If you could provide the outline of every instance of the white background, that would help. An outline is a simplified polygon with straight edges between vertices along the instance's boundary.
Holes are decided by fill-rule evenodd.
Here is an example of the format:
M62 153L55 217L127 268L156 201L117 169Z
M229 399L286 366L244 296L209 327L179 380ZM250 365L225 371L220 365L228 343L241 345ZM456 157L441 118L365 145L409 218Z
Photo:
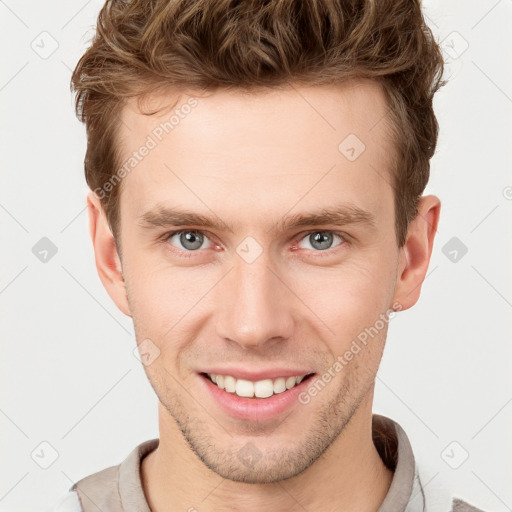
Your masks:
M2 399L0 410L2 464L0 486L0 511L46 510L72 483L84 476L122 461L139 442L158 436L156 398L134 354L135 342L131 320L116 309L96 274L85 209L86 186L82 166L86 143L84 127L75 119L69 85L70 73L89 41L101 1L28 1L0 0L2 64L0 79L1 122L1 151L0 218L3 246L0 278ZM444 206L431 264L419 304L393 319L376 388L375 411L397 420L409 436L418 461L427 468L424 482L444 481L447 487L477 507L500 512L512 509L512 436L511 336L512 290L512 170L512 66L512 0L447 1L427 1L424 9L437 40L444 41L449 83L437 96L435 106L441 129L437 153L432 161L432 176L427 192L439 195ZM43 237L49 238L59 251L45 263L36 258L31 248ZM441 250L455 236L469 249L454 263ZM452 460L470 456L458 469L451 469L440 454L455 440L448 451ZM50 443L59 456L47 470L34 461L50 463L52 450L41 442ZM59 44L53 54L40 56ZM30 458L34 451L45 456Z

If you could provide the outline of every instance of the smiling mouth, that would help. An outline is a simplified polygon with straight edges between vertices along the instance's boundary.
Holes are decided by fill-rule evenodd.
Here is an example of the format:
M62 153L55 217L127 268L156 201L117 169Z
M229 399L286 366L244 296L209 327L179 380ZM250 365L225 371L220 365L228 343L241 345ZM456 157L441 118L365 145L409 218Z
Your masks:
M229 375L211 374L202 372L201 375L205 378L209 380L220 389L243 398L263 399L271 397L277 394L283 393L316 375L313 373L287 377L280 377L273 379L266 379L258 381L252 381L244 379L238 379Z

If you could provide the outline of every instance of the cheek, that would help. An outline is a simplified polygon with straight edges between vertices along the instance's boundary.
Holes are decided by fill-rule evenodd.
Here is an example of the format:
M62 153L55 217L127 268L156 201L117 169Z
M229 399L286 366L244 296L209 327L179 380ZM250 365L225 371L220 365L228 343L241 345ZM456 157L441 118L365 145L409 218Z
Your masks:
M132 272L127 286L137 342L147 352L157 355L151 363L143 368L159 396L175 384L173 376L181 380L187 376L182 373L182 357L189 347L190 341L196 337L198 325L188 320L196 313L195 308L199 307L198 300L205 293L193 286L181 270L168 269L164 272L156 270L148 271L147 267L140 269L139 273Z
M326 333L325 340L332 340L332 349L336 348L336 353L344 349L360 332L374 324L379 315L388 311L394 288L393 281L393 275L390 271L391 266L383 265L383 260L377 258L374 265L369 258L362 261L352 261L336 268L310 269L309 273L303 272L294 279L297 294L325 326L321 331Z
M139 335L156 339L162 342L175 335L179 331L181 322L193 308L198 305L199 300L209 287L207 278L201 278L199 269L195 272L178 268L173 268L167 265L164 267L156 262L152 264L145 261L132 261L126 264L127 273L125 277L132 314Z

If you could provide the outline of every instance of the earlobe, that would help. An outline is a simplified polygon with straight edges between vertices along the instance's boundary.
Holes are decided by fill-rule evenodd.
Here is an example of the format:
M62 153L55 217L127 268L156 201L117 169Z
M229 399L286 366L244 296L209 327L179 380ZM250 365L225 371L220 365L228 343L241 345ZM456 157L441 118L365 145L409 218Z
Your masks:
M119 309L128 316L131 316L122 269L122 266L113 235L109 226L101 203L97 196L91 190L87 197L87 201L89 220L89 228L94 250L96 267L101 281L106 290Z
M430 195L421 197L418 206L418 216L409 224L407 239L400 252L400 259L394 297L394 301L400 303L402 311L412 307L419 299L422 284L426 275L432 252L434 240L439 220L441 204L436 196Z

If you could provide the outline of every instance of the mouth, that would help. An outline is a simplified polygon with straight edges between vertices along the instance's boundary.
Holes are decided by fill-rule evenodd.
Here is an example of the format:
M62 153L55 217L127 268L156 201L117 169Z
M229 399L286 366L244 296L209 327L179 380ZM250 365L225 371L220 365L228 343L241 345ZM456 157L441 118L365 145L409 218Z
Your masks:
M202 372L198 374L207 396L211 398L221 411L236 419L253 422L259 422L274 419L292 408L298 401L299 396L308 386L315 373L292 376L285 376L255 381L239 378L233 376Z

